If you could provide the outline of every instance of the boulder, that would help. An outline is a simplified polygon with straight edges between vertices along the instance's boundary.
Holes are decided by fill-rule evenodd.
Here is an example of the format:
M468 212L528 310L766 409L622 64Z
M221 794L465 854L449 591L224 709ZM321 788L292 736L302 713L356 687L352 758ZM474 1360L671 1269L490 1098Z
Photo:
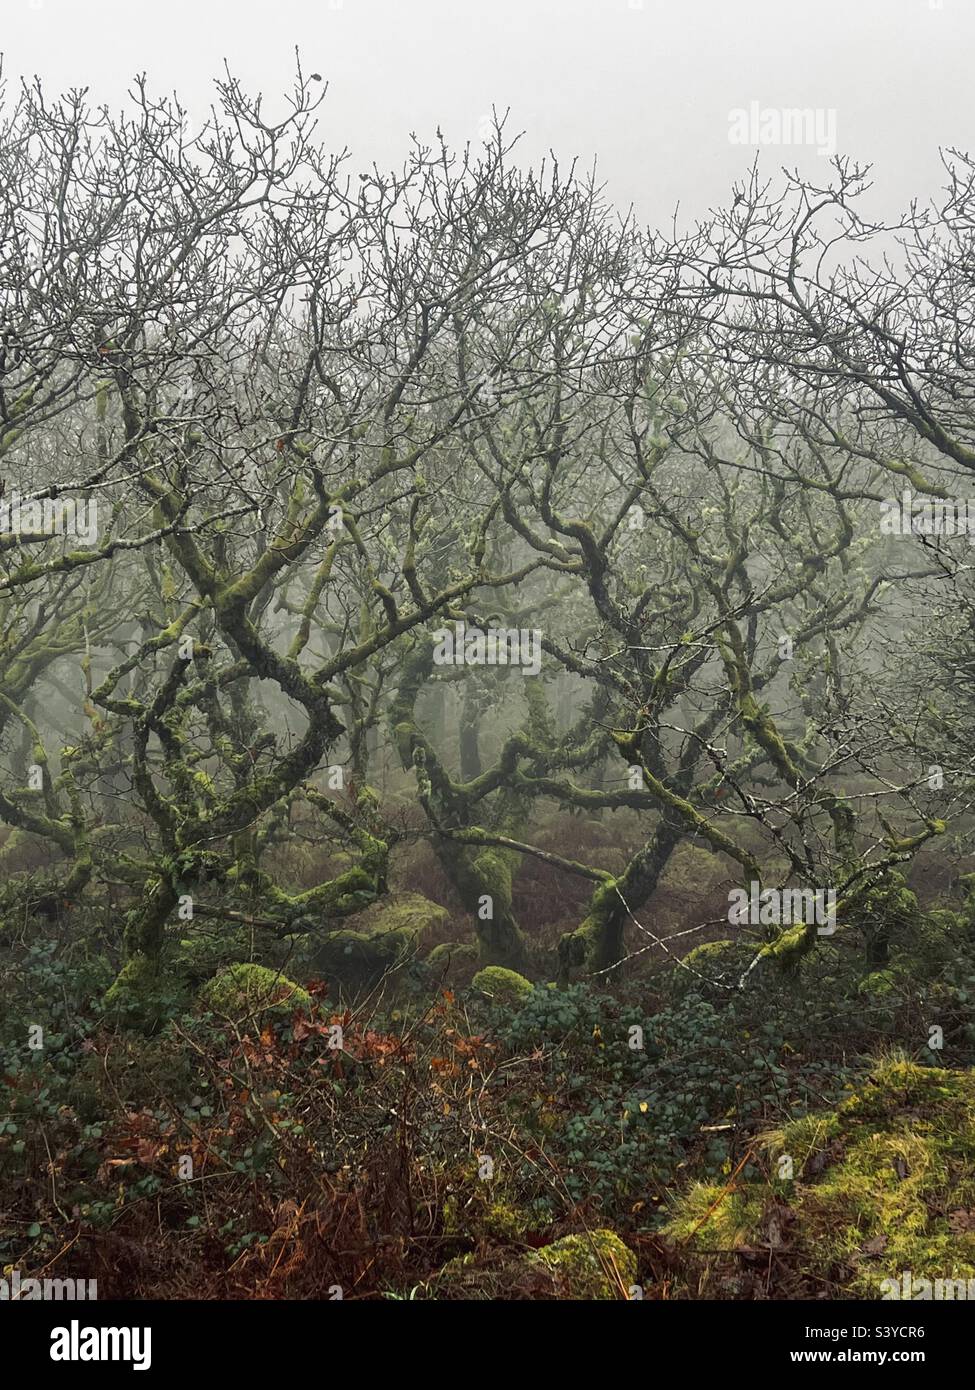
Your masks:
M213 1013L239 1020L246 1017L269 1014L282 1018L289 1018L298 1009L310 1009L313 1002L307 991L275 970L257 964L240 963L231 965L206 983L200 993L201 1002Z
M512 1007L516 1007L524 1003L533 991L532 983L517 972L500 966L488 966L476 973L471 983L471 988L487 997L494 1003Z

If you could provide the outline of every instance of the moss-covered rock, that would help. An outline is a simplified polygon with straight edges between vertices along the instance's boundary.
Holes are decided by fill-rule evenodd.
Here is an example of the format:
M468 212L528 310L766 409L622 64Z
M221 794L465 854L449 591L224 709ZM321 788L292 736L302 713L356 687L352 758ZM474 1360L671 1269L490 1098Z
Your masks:
M669 997L679 1001L688 993L706 989L709 982L737 980L748 967L757 952L758 944L743 940L723 940L702 943L684 956L682 965L677 965L668 973L666 986Z
M289 1017L298 1009L310 1009L313 1001L308 992L273 969L250 963L239 963L230 966L206 983L200 993L201 1002L212 1012L236 1019L254 1015L272 1014L279 1017Z
M490 1204L485 1212L483 1225L486 1233L499 1240L509 1242L522 1241L533 1225L531 1218L511 1205L502 1201L495 1201Z
M446 929L450 914L442 907L418 893L404 893L377 903L351 919L352 925L333 932L323 939L314 956L315 967L342 990L351 993L371 988L418 956L423 937L433 931Z
M559 1283L552 1271L540 1261L501 1246L493 1251L469 1252L449 1260L418 1292L421 1298L438 1301L555 1301L561 1296Z
M531 982L517 972L498 966L488 966L476 973L471 983L473 989L486 996L493 1002L508 1006L516 1007L525 1002L533 990Z
M630 1288L636 1283L637 1265L636 1257L614 1232L603 1228L587 1233L567 1236L534 1252L529 1259L542 1265L555 1276L563 1298L577 1300L607 1300L628 1298Z
M510 1244L522 1242L533 1226L531 1218L504 1200L492 1200L482 1192L486 1184L479 1184L472 1190L468 1189L465 1194L453 1193L445 1199L442 1210L444 1232L446 1236L477 1240L488 1237L495 1241Z
M425 1287L425 1296L438 1300L601 1300L626 1299L636 1279L637 1259L617 1235L606 1229L566 1237L536 1251L521 1252L508 1246L489 1251L470 1252L450 1260ZM520 1239L522 1225L510 1211L495 1203L488 1211L494 1213L499 1238L514 1242Z
M444 907L417 892L401 892L394 896L381 899L353 919L355 929L369 935L376 936L391 932L403 932L418 942L429 933L444 929L449 925L450 915Z
M388 932L375 936L348 928L343 928L330 934L320 945L314 957L316 967L323 972L328 982L343 991L352 993L374 987L387 975L397 970L410 958L414 948L414 937L408 932Z
M975 1271L975 1073L928 1068L899 1057L879 1064L838 1109L802 1118L764 1139L772 1173L779 1173L779 1158L789 1156L794 1177L789 1181L739 1183L730 1188L697 1186L682 1200L665 1234L708 1255L713 1277L739 1248L766 1247L770 1208L790 1224L789 1242L776 1253L789 1260L816 1293L831 1287L837 1296L879 1298L885 1278L899 1280L905 1270L919 1278L974 1279Z
M478 969L480 961L479 947L473 943L443 942L434 947L424 959L424 964L427 980L430 987L449 985L453 987L467 987Z
M447 966L453 962L476 962L479 957L478 947L472 943L443 942L434 947L425 958L427 965L432 969L436 970Z

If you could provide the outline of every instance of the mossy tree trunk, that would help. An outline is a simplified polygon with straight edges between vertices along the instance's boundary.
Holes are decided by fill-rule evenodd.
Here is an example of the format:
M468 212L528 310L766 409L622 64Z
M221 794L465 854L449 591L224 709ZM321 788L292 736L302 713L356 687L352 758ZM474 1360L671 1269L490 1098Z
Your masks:
M622 874L597 888L593 894L586 917L576 930L563 936L559 944L560 979L566 984L575 969L582 967L591 972L607 972L619 965L624 956L624 933L632 913L636 913L652 896L674 850L684 836L684 830L672 820L663 819L650 840L631 860Z

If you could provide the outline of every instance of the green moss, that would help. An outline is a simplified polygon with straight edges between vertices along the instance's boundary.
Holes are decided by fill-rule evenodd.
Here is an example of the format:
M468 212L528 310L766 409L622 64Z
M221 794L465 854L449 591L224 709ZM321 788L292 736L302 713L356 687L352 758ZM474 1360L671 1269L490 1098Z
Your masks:
M103 1001L106 1014L112 1021L147 1031L153 1032L165 1021L181 1011L188 1000L178 982L165 977L156 961L141 954L134 954L122 967L118 975L106 992Z
M797 969L803 957L811 951L816 940L816 934L806 925L801 923L783 930L774 941L767 943L762 949L760 954L763 960L772 960L784 970L789 971Z
M677 966L667 975L667 990L671 998L680 999L689 992L704 988L708 982L727 977L737 978L745 970L755 954L755 948L746 942L723 940L703 943L692 950L683 958L683 965L687 967Z
M272 969L256 964L236 963L207 982L200 994L201 1002L214 1013L235 1018L257 1014L270 1013L280 1017L290 1017L296 1009L311 1009L312 998L304 989Z
M784 1187L742 1182L731 1189L695 1188L682 1200L666 1233L701 1251L731 1253L740 1245L761 1245L764 1217L771 1198L785 1196L794 1219L789 1251L797 1269L810 1276L819 1290L832 1286L838 1295L879 1298L883 1279L900 1279L904 1270L923 1278L975 1279L975 1233L951 1218L975 1207L975 1073L926 1068L900 1057L881 1062L837 1110L800 1119L763 1140L772 1160L786 1153L792 1160L794 1179Z
M373 988L388 974L399 970L417 956L421 940L429 932L444 929L449 922L449 913L442 907L418 893L402 893L373 905L354 917L354 926L329 933L317 948L314 959L316 968L343 991L352 993Z
M729 1191L721 1186L696 1183L681 1198L676 1213L666 1228L667 1237L676 1241L693 1243L693 1247L731 1251L748 1242L760 1218L766 1194L743 1189Z
M493 1002L513 1006L523 1004L532 991L533 987L530 981L516 972L499 966L488 966L481 970L473 977L472 988L489 997Z
M860 981L858 987L858 993L878 998L886 998L897 993L899 982L898 974L892 968L873 972Z
M556 1277L565 1297L571 1299L609 1300L628 1297L630 1287L636 1283L637 1258L614 1232L602 1228L589 1233L567 1236L535 1252L530 1259L541 1264Z
M637 1258L614 1232L602 1228L585 1234L570 1235L536 1251L514 1254L509 1250L467 1253L448 1262L427 1286L432 1298L610 1300L627 1298L637 1276ZM488 1210L494 1213L497 1235L510 1243L519 1240L525 1228L519 1216L497 1203Z
M412 940L418 941L429 932L446 929L451 917L446 909L419 893L404 892L382 900L355 917L355 930L376 937L388 932L399 932L408 934Z
M490 1204L484 1215L483 1226L486 1233L500 1240L511 1242L523 1241L532 1224L530 1219L524 1214L508 1204L499 1201Z
M250 961L258 952L256 939L250 931L239 929L216 936L194 936L180 940L174 958L174 966L181 975L192 982L201 983L229 965Z
M106 1004L113 1005L121 1003L133 995L140 995L155 987L158 980L158 973L156 965L144 956L135 955L125 963L114 981L107 991L105 997Z
M692 950L684 957L685 964L692 968L702 970L720 965L732 955L737 953L739 948L730 940L723 939L711 942L703 943Z
M509 1203L499 1200L491 1200L483 1192L484 1184L480 1184L464 1198L463 1204L456 1193L445 1198L442 1210L444 1235L481 1241L486 1235L494 1240L510 1244L522 1242L532 1227L532 1220Z
M452 962L473 962L477 960L479 954L477 946L472 943L443 942L434 947L425 958L427 965L433 969L441 969L447 966Z
M479 892L492 896L495 914L510 912L512 904L512 877L514 856L497 849L489 848L479 853L473 861L472 868L477 877Z

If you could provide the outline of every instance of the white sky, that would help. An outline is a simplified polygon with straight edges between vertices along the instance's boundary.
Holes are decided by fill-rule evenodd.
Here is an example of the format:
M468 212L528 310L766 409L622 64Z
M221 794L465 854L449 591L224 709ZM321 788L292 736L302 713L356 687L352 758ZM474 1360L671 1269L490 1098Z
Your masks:
M288 86L297 44L307 71L319 71L330 83L321 127L330 145L351 147L355 168L400 162L411 131L431 140L439 122L452 144L473 139L492 106L512 108L512 125L525 131L524 159L554 149L563 162L577 154L585 165L597 154L600 174L616 204L634 204L641 220L667 224L678 200L686 218L726 200L732 181L744 173L754 152L729 142L729 112L755 101L763 107L818 107L835 109L838 149L874 166L873 212L892 213L914 196L927 198L942 185L938 145L972 146L975 0L899 0L634 0L167 0L0 0L0 44L8 80L37 73L51 92L88 85L94 103L120 104L132 75L144 70L156 92L177 90L192 113L206 108L210 80L222 72L223 58L251 91L262 90L270 102ZM761 166L770 173L783 164L826 176L826 162L810 149L765 149Z

